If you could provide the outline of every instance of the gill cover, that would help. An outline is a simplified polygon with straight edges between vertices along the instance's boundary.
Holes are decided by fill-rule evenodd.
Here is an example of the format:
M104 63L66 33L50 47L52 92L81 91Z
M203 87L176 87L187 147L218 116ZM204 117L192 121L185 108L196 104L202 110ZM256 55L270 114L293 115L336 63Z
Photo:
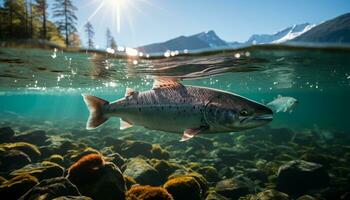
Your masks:
M219 95L215 96L209 100L205 107L204 114L204 118L208 124L212 127L218 128L222 130L226 130L224 129L230 130L229 126L234 123L235 119L236 119L235 112L231 106L232 102L230 102L229 98L226 98L222 95Z

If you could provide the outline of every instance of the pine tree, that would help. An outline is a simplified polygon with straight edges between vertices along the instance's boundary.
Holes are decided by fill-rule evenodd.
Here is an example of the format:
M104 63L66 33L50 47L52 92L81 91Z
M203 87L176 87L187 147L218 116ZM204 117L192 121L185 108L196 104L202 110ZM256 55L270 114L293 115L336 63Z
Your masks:
M76 24L77 16L76 18L75 11L78 9L72 4L72 0L55 0L54 7L53 6L54 13L53 11L53 16L58 19L56 23L58 27L61 32L64 32L65 36L65 42L66 46L69 46L69 35L72 33L77 31L75 26Z
M4 13L6 20L7 18L8 25L7 23L8 36L11 37L21 38L25 37L25 32L22 30L25 30L25 4L23 0L4 0Z
M88 46L89 48L93 48L94 46L93 38L94 36L94 32L92 24L89 22L88 22L83 26L85 27L85 31L87 35L88 41Z
M112 38L111 33L109 29L110 28L107 28L106 35L106 39L107 43L106 47L109 48L111 45L111 36Z
M117 49L117 45L115 40L114 37L111 37L111 43L110 47L113 49Z
M36 4L37 11L39 14L42 22L41 37L43 39L47 39L47 11L48 5L46 0L36 0L37 6Z

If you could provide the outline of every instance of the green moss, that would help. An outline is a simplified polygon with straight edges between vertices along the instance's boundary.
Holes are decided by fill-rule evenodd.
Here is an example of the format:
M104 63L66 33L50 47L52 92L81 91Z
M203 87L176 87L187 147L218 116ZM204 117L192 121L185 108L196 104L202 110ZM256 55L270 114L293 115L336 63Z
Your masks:
M36 145L25 142L18 142L14 143L6 143L0 144L0 147L1 151L16 150L18 150L26 154L33 160L34 160L38 159L41 155L41 153L39 149Z
M126 194L126 200L173 200L173 198L171 194L165 189L161 187L143 186L133 186Z
M170 155L169 155L168 151L165 150L161 148L162 147L158 144L153 144L152 147L151 154L152 152L152 157L160 159L169 159Z
M124 175L124 177L125 183L127 188L130 189L132 186L137 184L136 180L133 178L129 176Z
M182 168L179 165L171 163L167 161L163 160L159 160L153 159L151 162L153 167L164 177L167 177L176 170Z
M192 200L200 200L202 196L201 191L201 187L200 185L194 177L188 176L183 176L181 177L174 178L170 180L169 180L164 184L164 188L173 196L175 200L191 199Z
M49 161L54 163L61 164L62 164L64 159L61 155L57 154L54 154L49 157Z
M16 176L27 175L27 174L31 175L35 177L40 181L44 179L47 179L62 176L64 172L64 168L57 164L52 162L46 161L42 161L44 162L33 164L27 165L24 167L20 169L18 169L10 173L11 176Z

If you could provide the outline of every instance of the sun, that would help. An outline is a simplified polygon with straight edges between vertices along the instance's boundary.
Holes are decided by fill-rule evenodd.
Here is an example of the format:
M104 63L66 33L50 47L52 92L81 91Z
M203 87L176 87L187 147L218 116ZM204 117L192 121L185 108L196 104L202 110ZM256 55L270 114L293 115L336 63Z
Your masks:
M117 30L118 34L121 30L121 18L123 11L126 11L131 4L131 0L94 0L91 2L92 6L96 7L93 12L88 18L87 21L89 21L97 15L101 15L100 14L105 16L113 22L116 22ZM131 12L125 12L125 13L126 14Z
M127 7L128 2L131 2L127 0L104 0L107 7L111 9L116 13L117 29L118 34L120 32L121 24L121 18L120 20L121 14L121 9Z

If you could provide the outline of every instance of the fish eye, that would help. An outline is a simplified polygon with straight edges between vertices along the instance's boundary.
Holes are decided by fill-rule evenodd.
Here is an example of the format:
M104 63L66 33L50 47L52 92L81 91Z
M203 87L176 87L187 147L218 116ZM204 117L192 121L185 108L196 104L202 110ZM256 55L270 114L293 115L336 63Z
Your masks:
M245 116L249 115L248 114L248 111L246 109L242 109L240 112L240 115Z

